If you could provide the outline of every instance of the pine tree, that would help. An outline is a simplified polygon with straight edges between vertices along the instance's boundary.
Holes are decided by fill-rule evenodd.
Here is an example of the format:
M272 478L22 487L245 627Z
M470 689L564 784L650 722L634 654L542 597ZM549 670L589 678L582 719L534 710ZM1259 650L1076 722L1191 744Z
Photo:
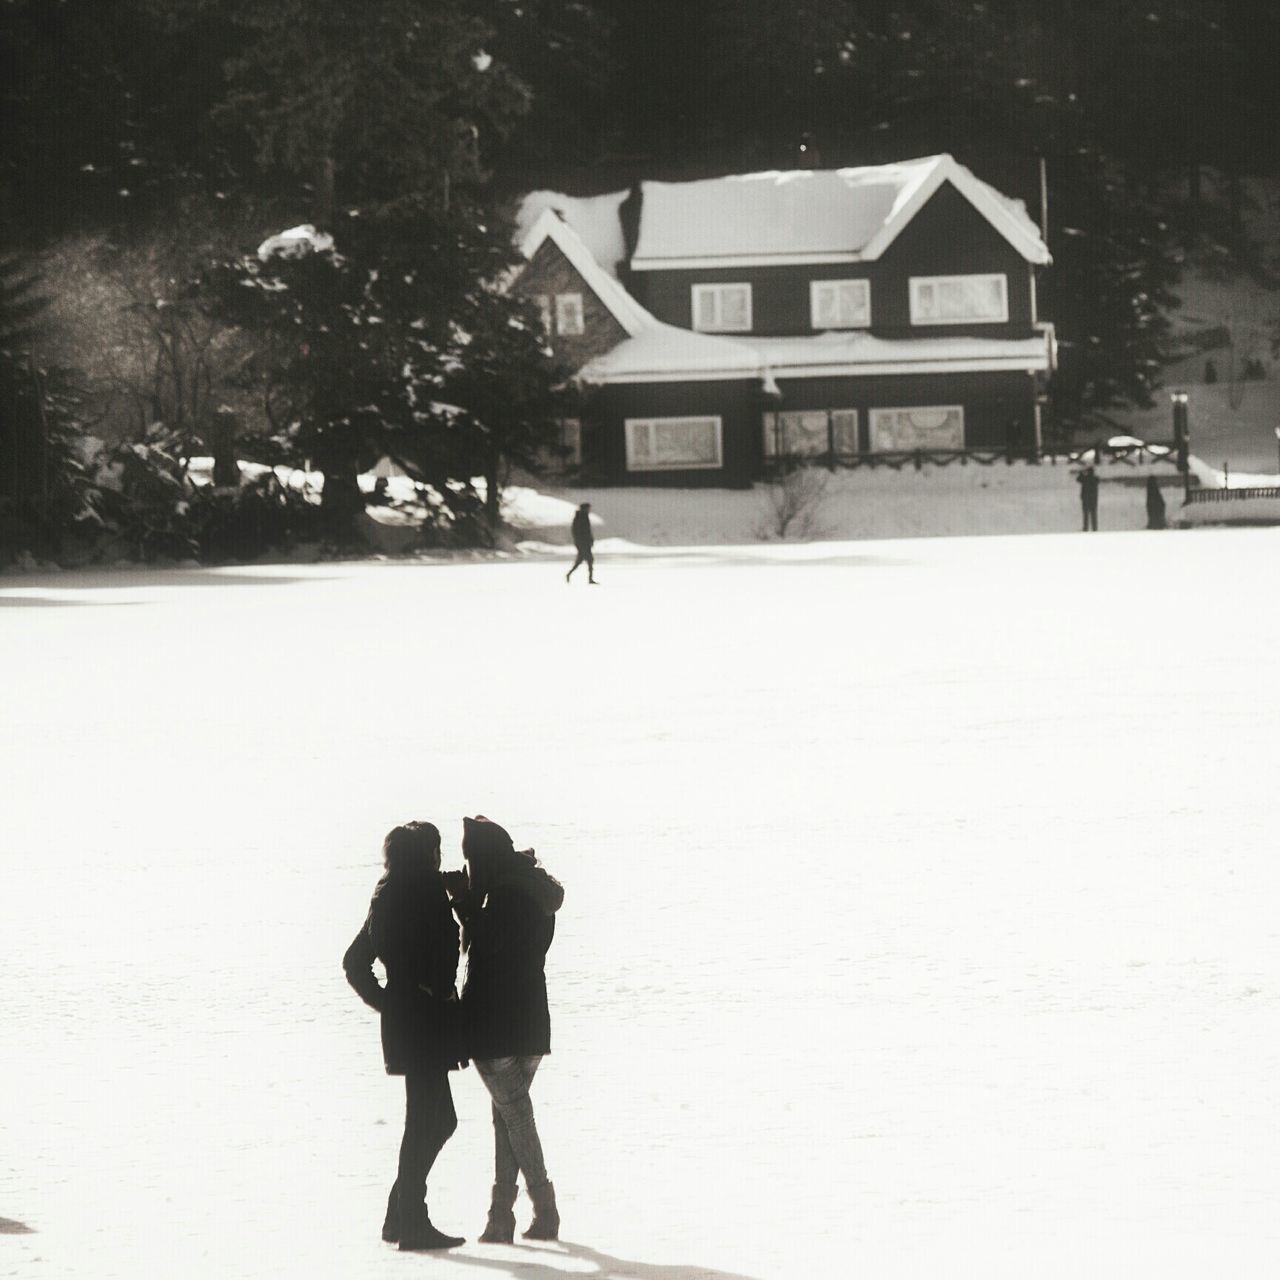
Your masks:
M78 398L67 370L40 362L41 318L47 304L40 294L38 273L17 256L0 257L0 550L56 549L67 526L87 515L88 483L74 447L79 435Z

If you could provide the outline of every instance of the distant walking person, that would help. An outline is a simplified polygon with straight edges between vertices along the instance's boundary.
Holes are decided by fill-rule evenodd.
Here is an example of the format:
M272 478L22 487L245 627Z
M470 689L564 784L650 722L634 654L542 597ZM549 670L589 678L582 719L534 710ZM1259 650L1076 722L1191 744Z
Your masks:
M524 1237L532 1239L557 1239L560 1223L554 1187L549 1178L529 1092L542 1057L550 1052L550 1025L544 964L555 930L555 914L563 902L564 888L540 866L532 850L516 851L509 833L498 824L479 816L464 819L463 853L467 864L466 884L450 887L463 925L468 964L462 999L466 1049L490 1095L495 1144L495 1176L487 1223L479 1240L491 1243L512 1243L518 1172L522 1172L535 1215Z
M382 1238L404 1250L444 1249L460 1245L465 1239L444 1234L431 1223L424 1199L428 1175L441 1149L458 1125L447 1073L461 1064L460 1019L455 986L459 957L459 934L440 869L440 833L431 822L411 822L393 829L382 844L386 871L376 887L366 921L345 954L343 964L348 981L365 1002L380 1012L382 1047L387 1074L405 1076L406 1111L397 1174L389 1196ZM376 957L386 968L386 986L380 984L372 969Z
M1146 497L1147 529L1163 529L1167 527L1165 503L1161 493L1157 479L1154 475L1148 475L1146 483Z
M578 567L585 562L588 568L589 582L595 585L593 548L594 538L591 526L590 513L590 503L583 503L577 509L571 523L571 532L577 554L574 563L566 575L567 583Z
M1097 531L1098 525L1097 515L1099 480L1095 468L1091 465L1086 465L1076 477L1077 482L1080 486L1080 493L1083 522L1083 531Z

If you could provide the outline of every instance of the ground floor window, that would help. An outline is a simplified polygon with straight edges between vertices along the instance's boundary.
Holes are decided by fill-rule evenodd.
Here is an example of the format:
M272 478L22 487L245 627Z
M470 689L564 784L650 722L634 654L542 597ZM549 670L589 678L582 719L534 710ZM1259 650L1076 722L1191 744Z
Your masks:
M723 464L721 417L710 416L639 419L626 419L625 424L627 470L632 471L646 471L720 468Z
M857 428L857 411L850 409L778 412L766 414L763 426L764 438L764 453L766 458L791 457L809 457L834 453L839 455L856 453L858 449Z
M964 414L961 406L922 407L875 409L870 410L870 441L872 450L878 452L920 449L958 449L964 446Z

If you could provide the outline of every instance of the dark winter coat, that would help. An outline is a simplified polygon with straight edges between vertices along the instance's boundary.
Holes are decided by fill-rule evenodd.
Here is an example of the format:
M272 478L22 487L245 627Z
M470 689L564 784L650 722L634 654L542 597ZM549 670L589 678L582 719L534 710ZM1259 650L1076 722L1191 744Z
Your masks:
M571 531L573 540L576 547L581 549L590 548L593 544L594 538L589 513L580 509L575 514L571 523Z
M1166 510L1165 503L1154 475L1147 479L1146 495L1147 529L1164 529L1166 525Z
M462 998L466 1048L470 1058L544 1055L550 1053L550 1024L544 964L555 930L555 913L563 902L564 888L537 863L532 853L511 851L493 860L483 905L462 908L468 945L467 975Z
M456 1067L462 1058L460 1014L455 988L459 958L459 935L441 873L420 864L393 868L378 882L365 923L344 955L343 965L348 981L365 1002L380 1012L383 1055L387 1073L399 1075ZM376 958L385 966L387 980L384 988L372 970Z
M1087 468L1076 477L1081 489L1081 503L1086 508L1096 507L1098 499L1099 479L1095 471Z

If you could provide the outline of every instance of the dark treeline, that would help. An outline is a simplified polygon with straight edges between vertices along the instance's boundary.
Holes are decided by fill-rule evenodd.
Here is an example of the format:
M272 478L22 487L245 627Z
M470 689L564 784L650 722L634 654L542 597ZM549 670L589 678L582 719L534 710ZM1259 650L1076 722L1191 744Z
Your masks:
M1268 60L1280 41L1280 9L1261 0L985 0L699 0L206 0L5 0L0 10L0 503L48 530L75 518L119 523L133 497L85 498L91 486L70 445L78 426L131 445L126 474L142 457L153 508L166 511L183 478L156 461L203 451L322 466L332 530L359 507L355 472L387 451L429 479L490 478L482 525L496 523L496 491L507 464L533 458L562 407L532 327L517 351L508 337L527 320L490 285L510 263L509 200L524 188L553 186L585 195L651 177L691 177L749 169L873 163L947 150L1039 215L1041 173L1047 178L1049 243L1056 259L1044 282L1044 311L1058 324L1063 364L1052 391L1056 421L1066 426L1107 405L1149 402L1181 260L1207 241L1254 268L1245 228L1246 178L1272 169L1280 90ZM331 276L290 266L267 278L248 254L265 235L306 220L336 237ZM320 337L330 359L345 358L354 372L339 385L307 357ZM88 279L105 291L96 302L73 294ZM95 333L83 318L96 309L105 318Z

